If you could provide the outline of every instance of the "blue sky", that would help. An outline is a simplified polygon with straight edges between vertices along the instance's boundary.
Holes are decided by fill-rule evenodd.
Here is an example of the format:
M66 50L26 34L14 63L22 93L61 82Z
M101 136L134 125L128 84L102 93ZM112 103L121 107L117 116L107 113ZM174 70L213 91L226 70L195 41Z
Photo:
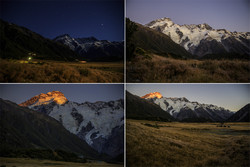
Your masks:
M0 0L0 17L4 20L19 25L23 26L47 38L53 39L57 36L64 34L68 34L73 37L88 37L93 36L100 40L121 41L124 39L124 0Z
M151 92L159 92L165 97L186 97L190 101L196 101L200 103L209 104L213 104L233 111L237 111L244 106L250 102L250 84L127 84L126 89L131 93L138 96L142 96Z
M30 99L30 98L40 94L43 93L47 93L53 91L61 91L69 101L73 101L75 102L82 103L86 101L92 102L101 101L109 101L113 100L124 99L124 88L123 84L0 84L0 98L4 99L5 100L9 100L18 104Z
M199 24L206 23L215 29L226 29L230 31L246 32L250 32L250 0L127 0L126 11L126 17L130 18L131 20L142 24L146 24L153 20L165 17L171 18L173 22L180 25L187 24Z

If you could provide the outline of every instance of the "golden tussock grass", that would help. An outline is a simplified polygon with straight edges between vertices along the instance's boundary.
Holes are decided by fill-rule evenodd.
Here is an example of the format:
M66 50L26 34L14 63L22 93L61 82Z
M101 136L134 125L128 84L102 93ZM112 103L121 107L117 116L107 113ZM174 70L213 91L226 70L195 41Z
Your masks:
M182 82L180 83L186 82L188 83L192 82L196 83L201 82L205 82L210 83L217 82L221 83L228 82L250 82L250 61L242 60L201 60L203 61L195 60L180 60L171 58L167 58L155 55L151 55L147 57L143 56L138 56L132 61L127 63L127 81L130 82Z
M231 127L222 128L216 127L216 123L168 123L137 120L126 120L126 156L127 166L131 167L136 166L136 167L141 166L145 167L149 166L170 167L181 166L188 167L193 166L197 167L220 166L250 166L250 123L228 123ZM157 123L159 128L145 126L145 123L155 125Z
M44 61L40 63L20 63L20 61L0 60L0 67L1 65L0 74L0 82L13 82L28 83L32 82L41 83L72 83L83 83L90 82L88 83L99 82L103 83L118 82L123 82L123 62L107 63L85 63L87 64L68 62Z

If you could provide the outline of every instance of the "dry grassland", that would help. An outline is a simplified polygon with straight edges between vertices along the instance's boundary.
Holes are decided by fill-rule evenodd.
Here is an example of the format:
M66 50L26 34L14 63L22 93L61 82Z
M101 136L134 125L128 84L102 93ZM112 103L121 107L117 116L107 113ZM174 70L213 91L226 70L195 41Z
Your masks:
M146 56L138 56L131 62L127 62L126 66L127 74L127 82L148 82L152 83L163 82L184 83L182 82L193 83L198 83L202 82L211 83L217 82L220 83L231 82L229 83L242 82L250 82L250 62L246 60L193 60L195 59L187 60L181 60L154 55L148 55Z
M250 123L226 123L231 127L216 127L217 123L168 123L148 121L138 120L126 120L126 158L127 166L132 167L138 167L140 166L145 167L149 166L160 167L177 167L175 166L190 167L192 166L197 167L217 166L222 167L226 166L231 167L238 167L242 166L247 167L250 165Z
M34 60L33 62L25 63L21 61L13 60L6 60L0 59L0 82L8 82L31 83L91 83L95 83L93 82L102 83L118 83L123 82L124 78L123 72L124 68L123 62L91 62L83 64L84 63L70 62L46 61L38 61Z

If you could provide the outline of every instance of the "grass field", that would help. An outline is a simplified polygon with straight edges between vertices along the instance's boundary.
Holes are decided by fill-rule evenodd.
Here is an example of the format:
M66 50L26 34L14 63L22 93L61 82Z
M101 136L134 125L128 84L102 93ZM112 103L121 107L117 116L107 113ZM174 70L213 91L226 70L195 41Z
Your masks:
M25 61L17 60L5 60L1 59L0 62L1 69L0 70L0 82L8 82L31 83L67 83L65 82L72 83L91 83L95 82L100 83L118 83L123 82L124 78L124 67L123 62L89 62L85 63L75 62L70 62L48 61L34 60L29 62Z
M52 167L56 166L61 167L99 167L121 167L124 165L115 164L111 164L101 161L89 161L86 163L82 163L64 162L60 161L44 160L35 159L19 158L10 158L0 157L0 167Z
M146 55L138 55L131 61L126 63L127 69L127 82L147 82L154 83L161 82L184 83L182 82L191 83L223 83L228 82L232 83L245 82L250 82L250 61L244 60L197 60L193 59L187 60L183 60L163 57L156 55L148 54Z
M137 167L141 166L145 167L150 166L169 167L174 166L191 167L213 167L217 166L222 167L238 167L242 166L246 167L250 166L250 123L225 123L231 127L217 127L218 123L179 123L175 122L169 123L138 120L126 120L126 156L127 166L132 167Z

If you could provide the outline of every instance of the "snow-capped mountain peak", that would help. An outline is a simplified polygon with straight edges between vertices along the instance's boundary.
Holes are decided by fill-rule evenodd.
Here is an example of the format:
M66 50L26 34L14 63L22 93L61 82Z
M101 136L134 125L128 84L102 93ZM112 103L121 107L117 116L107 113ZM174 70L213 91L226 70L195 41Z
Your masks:
M250 32L231 32L227 30L223 29L214 29L206 23L197 25L193 24L187 25L188 24L180 25L176 24L169 18L162 18L153 21L145 25L148 27L154 29L163 33L169 36L175 43L179 44L192 54L196 55L201 57L208 54L212 54L231 53L229 52L237 53L242 55L245 54L250 55L249 41L250 42Z
M59 105L65 104L68 100L67 99L62 92L58 91L51 91L53 92L49 92L46 94L42 93L33 97L30 99L18 105L26 107L32 107L42 105L46 105L52 102L54 102Z

